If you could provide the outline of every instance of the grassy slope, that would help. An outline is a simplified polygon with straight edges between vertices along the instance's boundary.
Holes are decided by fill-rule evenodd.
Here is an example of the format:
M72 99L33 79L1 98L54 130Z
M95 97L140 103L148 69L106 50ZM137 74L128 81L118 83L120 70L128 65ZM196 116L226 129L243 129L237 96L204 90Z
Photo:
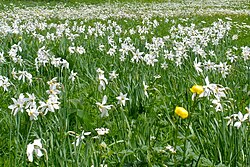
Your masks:
M146 166L155 163L167 162L171 157L178 166L184 163L195 164L201 156L201 159L197 165L208 164L217 164L222 163L233 166L237 166L237 161L242 161L240 154L242 150L249 156L249 152L244 148L248 143L249 134L243 130L239 131L229 128L222 122L223 116L217 113L209 113L209 108L200 102L196 105L191 103L189 88L194 82L203 83L202 79L198 79L198 75L188 72L192 65L176 70L173 65L166 73L157 68L155 71L150 68L139 67L135 69L132 65L125 67L121 63L113 64L109 62L120 62L109 58L105 59L99 58L100 54L93 49L91 53L92 57L86 57L82 59L75 59L56 50L60 44L60 40L55 47L51 45L51 49L56 53L63 56L75 65L73 67L85 81L71 88L71 85L65 85L65 96L71 99L64 99L63 104L66 107L57 115L49 115L48 118L44 118L33 125L29 123L23 125L20 129L16 130L16 125L18 125L19 117L15 120L12 116L7 119L2 119L6 126L1 127L2 136L1 137L2 141L7 141L8 145L2 142L1 147L2 161L7 166L20 164L23 166L27 165L25 153L25 147L29 140L23 142L23 138L29 136L29 129L34 129L33 136L42 136L47 139L47 146L50 161L50 166L79 165L85 163L98 163L105 158L115 166L118 164L126 164L126 166ZM106 70L119 69L120 76L121 80L119 82L124 92L129 92L130 96L134 101L138 97L142 98L139 103L132 101L130 107L124 112L117 110L110 111L110 117L104 119L100 119L96 112L92 113L96 108L93 104L102 97L95 92L96 87L92 85L93 81L88 74L93 74L96 68L101 67ZM100 141L95 141L87 139L80 152L76 155L77 150L71 146L71 138L65 135L65 131L72 130L78 131L82 128L88 130L92 130L97 126L102 126L109 127L111 131L109 136L103 140L109 145L109 150L101 150L99 147ZM244 94L241 90L248 80L246 73L239 69L240 73L235 72L227 78L230 82L219 78L215 75L210 75L212 80L235 89L238 100L242 100L242 102L237 104L236 109L242 109L248 102ZM148 100L141 97L140 92L136 91L141 87L137 84L144 79L151 81L154 79L146 76L153 76L158 74L161 75L163 79L155 85L164 85L158 88L162 94L152 93L152 100ZM192 119L182 121L173 116L173 110L176 104L181 105L185 105L193 114ZM167 144L177 145L179 149L176 157L161 154L156 150ZM208 17L198 16L191 18L191 21L197 24L202 20L206 20L208 25L219 18L224 18L224 16L214 16ZM237 42L229 44L225 47L232 45L244 46L249 44L249 37L244 33ZM229 16L240 22L245 22L250 25L248 16ZM164 36L167 24L154 31L156 36ZM136 25L138 21L129 20L128 23L120 23L126 28ZM106 93L112 95L114 92L119 93L119 89L112 90L112 84ZM88 40L85 44L90 51L93 47L94 43ZM157 141L153 142L149 138L153 135L157 137ZM38 161L40 165L45 165L44 159ZM247 141L240 141L237 136L241 136ZM115 103L115 95L109 100ZM231 35L237 33L238 29L234 29ZM121 140L125 140L120 144L114 143ZM6 118L2 112L1 114L2 118ZM28 118L21 120L28 122ZM6 95L6 100L11 98ZM30 43L29 39L23 39ZM98 97L98 99L94 99L90 97ZM244 165L248 165L246 160ZM13 126L7 124L13 123ZM7 100L3 101L8 104Z

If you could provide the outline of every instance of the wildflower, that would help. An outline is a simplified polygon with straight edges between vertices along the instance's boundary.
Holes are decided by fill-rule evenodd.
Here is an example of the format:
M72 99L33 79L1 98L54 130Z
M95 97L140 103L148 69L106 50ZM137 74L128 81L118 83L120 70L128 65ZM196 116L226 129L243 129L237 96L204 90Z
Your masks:
M149 65L154 66L154 63L158 62L158 60L155 54L146 54L144 58L144 60L148 66Z
M76 51L80 54L86 53L85 48L82 46L80 46L76 48Z
M12 84L9 82L9 79L7 77L3 76L0 75L0 87L3 87L4 91L8 91L8 87Z
M112 49L111 47L107 53L108 55L113 56L114 55L116 51L116 47L113 47Z
M155 75L154 78L157 79L161 78L161 76L159 75Z
M175 113L183 119L187 118L188 116L188 111L182 107L176 107L175 109Z
M35 100L36 98L34 94L32 93L33 94L26 93L28 96L28 98L25 98L26 104L26 108L25 106L26 110L28 108L32 108L36 107L36 103Z
M176 153L176 151L173 146L169 145L165 147L167 148L166 149L170 151L172 153Z
M215 63L210 61L210 60L206 61L204 63L204 68L207 70L212 70L212 71L216 69L216 67Z
M198 74L202 73L204 71L201 69L202 65L201 62L197 62L197 58L195 58L194 65L195 70L199 73Z
M161 68L165 70L168 68L168 64L165 62L164 61L161 65Z
M35 60L36 69L38 70L38 69L41 65L46 66L47 62L48 64L51 57L50 52L49 54L49 50L45 50L45 46L44 46L38 50L37 57Z
M31 162L33 162L33 154L34 154L39 158L43 156L43 154L41 150L46 151L46 150L42 148L42 146L41 139L36 139L32 144L28 144L26 153L28 157L28 160Z
M102 51L103 51L105 46L101 44L99 46L99 50Z
M76 48L74 46L70 46L68 49L71 54L75 53Z
M247 46L243 47L241 47L242 51L242 53L244 61L249 60L250 58L250 48Z
M84 129L81 134L82 135L74 135L77 133L70 131L69 130L69 134L75 134L73 135L77 138L75 142L71 143L74 144L75 146L79 146L80 142L86 137L84 136L87 136L91 134L91 132L84 132Z
M194 85L191 89L190 87L190 91L193 93L195 93L199 95L200 94L203 92L204 92L203 86L198 85Z
M126 97L127 95L128 94L119 93L121 94L117 97L115 98L118 100L118 104L123 105L121 106L125 106L126 99L127 100L128 100L130 99Z
M104 71L99 68L95 71L100 75L104 74Z
M144 52L140 52L138 48L135 53L134 51L132 52L133 56L131 60L131 62L135 62L138 63L142 58L143 60L142 54L143 56Z
M76 78L77 74L76 71L74 74L73 70L72 70L70 75L68 79L72 81L73 83Z
M234 123L234 126L238 128L239 129L242 124L242 122L244 122L248 117L248 113L243 116L244 115L240 112L238 112L237 117L238 117L238 121Z
M201 97L208 97L212 94L214 95L216 99L219 99L223 97L226 97L226 95L224 91L227 89L221 86L222 85L214 84L210 84L209 79L208 81L208 77L205 78L206 85L204 87L203 85L204 91L198 96Z
M109 79L112 80L116 79L117 78L119 74L116 74L116 71L111 71L113 72L109 73Z
M60 62L62 70L64 68L69 69L69 64L66 60L62 59L63 60Z
M54 78L47 82L47 83L49 86L53 85L57 83L57 77L54 77Z
M233 114L230 116L225 117L225 119L228 119L227 126L230 126L228 125L232 126L234 121L236 120L237 114Z
M100 91L105 90L107 83L108 85L108 80L106 79L104 75L104 71L99 68L95 71L98 73L98 79L99 83L98 90Z
M39 113L36 107L31 107L33 108L30 108L26 110L29 116L30 116L30 120L37 120L37 115L38 117Z
M223 109L223 107L221 103L220 99L215 99L211 101L213 102L212 103L216 106L215 109L217 111L222 111Z
M58 83L57 83L50 85L50 89L45 92L48 93L50 95L54 95L61 94L59 93L62 91L58 90L58 87L60 87Z
M48 111L55 112L56 109L57 111L60 107L59 108L60 102L58 101L58 97L55 95L49 95L49 99L45 102L40 101L39 104L40 102L40 107L39 105L38 109L41 109L42 113L43 111L45 116L46 115Z
M61 58L55 58L53 55L51 59L51 64L55 67L59 67L61 63Z
M18 79L19 80L23 80L21 81L25 82L25 78L27 78L28 79L30 84L32 83L32 75L26 71L18 71L19 76Z
M16 79L18 79L17 73L18 74L15 70L15 68L13 68L11 73L13 78Z
M46 83L49 85L49 90L46 91L46 93L49 93L47 94L55 96L59 94L60 94L61 91L59 89L61 88L61 84L59 83L57 83L57 78L56 77L51 80Z
M197 94L199 95L204 92L203 86L198 85L194 85L194 87L193 85L191 89L190 87L190 91L194 94L192 95L192 99L193 101Z
M109 133L109 129L105 128L98 128L94 129L96 130L98 135L101 136L102 136Z
M97 102L96 104L98 107L101 113L101 117L108 116L109 114L108 115L108 110L110 110L112 106L113 105L105 105L107 101L107 97L105 94L102 100L102 103Z
M19 110L20 111L23 112L25 100L23 93L20 94L18 99L11 98L14 103L15 104L13 104L9 106L7 107L12 110L12 114L15 116Z
M104 75L102 74L101 73L98 77L99 84L98 89L99 91L104 90L105 90L106 86L108 83L108 82Z

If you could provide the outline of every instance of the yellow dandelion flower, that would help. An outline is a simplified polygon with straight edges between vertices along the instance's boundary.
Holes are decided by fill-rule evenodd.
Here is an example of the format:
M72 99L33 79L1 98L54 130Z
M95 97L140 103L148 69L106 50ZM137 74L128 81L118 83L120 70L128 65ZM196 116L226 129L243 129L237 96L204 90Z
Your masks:
M176 107L175 109L175 113L183 119L187 118L188 116L188 111L182 107Z

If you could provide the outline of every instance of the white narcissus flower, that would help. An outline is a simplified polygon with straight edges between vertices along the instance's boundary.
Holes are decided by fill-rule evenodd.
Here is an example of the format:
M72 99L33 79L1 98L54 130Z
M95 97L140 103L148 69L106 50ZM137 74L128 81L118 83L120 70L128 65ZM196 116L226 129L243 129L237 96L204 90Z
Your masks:
M136 62L137 63L144 58L141 56L145 53L144 52L140 52L138 48L135 53L133 50L132 52L133 56L131 60L131 62Z
M33 157L34 145L33 144L29 144L27 145L27 149L26 153L28 157L28 160L31 162L33 162Z
M0 75L0 87L3 87L4 91L8 91L8 87L12 84L9 82L9 79L7 77L3 76Z
M248 117L249 116L248 113L244 115L240 112L239 112L237 116L238 117L238 121L234 123L234 126L238 128L239 129L242 124L242 122L244 122Z
M37 120L37 115L38 117L39 113L36 107L33 107L26 110L26 111L30 117L30 120Z
M76 141L72 143L73 145L78 146L79 146L80 142L86 137L84 136L87 136L91 134L91 132L84 132L84 129L81 134L82 135L76 135L76 133L72 131L69 131L69 133L71 136L75 136L76 137Z
M100 91L105 90L107 83L108 85L108 80L106 79L104 75L104 71L99 68L95 71L99 74L98 75L97 79L99 83L98 90Z
M214 95L216 99L220 100L222 97L226 97L225 91L227 91L225 90L229 88L224 88L223 86L216 84L211 84L208 79L208 77L205 78L206 85L204 87L203 85L204 91L205 92L203 92L198 96L201 97L208 97L212 94Z
M32 83L32 75L26 71L18 71L18 76L19 74L18 80L23 80L21 81L25 82L25 78L27 78L28 79L30 84Z
M105 105L107 101L107 97L105 94L102 100L102 103L97 102L96 104L98 107L101 113L101 117L108 116L109 114L108 115L108 110L110 110L112 106L113 105Z
M165 147L167 148L166 149L170 151L172 153L176 153L176 151L173 146L169 145Z
M34 154L39 158L43 156L43 154L41 150L44 150L42 147L41 139L35 139L33 143L32 144L28 144L26 153L29 161L32 162L33 162L33 154Z
M69 69L69 64L66 60L62 59L63 60L60 62L62 70L64 67L65 69Z
M216 106L215 108L216 112L219 111L223 111L223 107L221 103L220 99L214 99L213 101L212 99L212 103Z
M115 54L116 50L117 49L113 47L112 49L111 47L107 53L108 55L113 56Z
M104 74L104 71L99 68L95 71L100 75Z
M233 115L225 117L225 119L227 119L228 120L227 125L227 126L231 125L229 126L233 126L233 124L237 116L237 114L233 114Z
M103 51L105 46L101 44L99 46L99 50L102 51Z
M76 51L80 54L86 53L86 52L83 46L80 46L76 48Z
M121 94L117 97L115 98L118 100L118 104L123 105L121 106L125 106L126 100L128 100L130 99L126 97L127 95L128 94L119 93Z
M14 103L15 104L13 104L9 106L7 107L12 110L12 114L15 116L19 110L20 111L23 112L25 100L23 93L20 94L18 99L11 98Z
M112 80L116 79L117 78L119 74L116 74L116 71L111 71L113 72L109 73L109 79Z
M197 62L197 57L194 62L194 67L195 69L198 73L199 74L203 72L202 68L201 70L202 65L201 62Z
M72 69L70 76L69 77L69 81L70 79L73 83L75 81L77 74L75 71L74 73Z
M35 102L36 98L33 92L32 94L26 93L26 94L28 97L29 98L25 98L26 104L26 108L25 106L26 110L28 108L32 108L36 107L36 100Z
M39 102L40 104L39 108L38 106L38 110L41 109L42 113L43 111L45 116L48 112L48 111L52 112L56 112L54 111L57 110L61 107L59 107L60 103L58 100L59 98L55 95L49 95L49 99L45 102L47 103L41 101Z
M71 54L75 53L76 48L74 46L70 46L68 49Z
M164 61L161 65L161 68L165 70L168 68L168 64L165 62Z
M59 67L61 63L61 58L59 57L60 58L55 58L53 55L51 59L51 64L55 67Z
M97 128L94 130L96 130L98 135L101 136L109 133L109 129L105 128Z
M102 74L101 73L98 77L99 84L98 89L100 91L105 90L106 86L108 83L108 82L104 75Z

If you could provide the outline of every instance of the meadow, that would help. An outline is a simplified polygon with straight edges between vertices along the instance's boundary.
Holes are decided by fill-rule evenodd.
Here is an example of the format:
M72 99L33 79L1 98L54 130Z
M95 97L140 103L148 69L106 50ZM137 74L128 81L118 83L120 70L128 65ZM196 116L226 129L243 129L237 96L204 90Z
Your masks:
M23 1L4 2L0 4L0 166L38 166L123 167L165 167L169 166L182 167L250 167L250 9L249 0L223 0L219 1L213 0L193 1L189 0L123 1L91 1L87 0L54 2L40 0L39 2Z

